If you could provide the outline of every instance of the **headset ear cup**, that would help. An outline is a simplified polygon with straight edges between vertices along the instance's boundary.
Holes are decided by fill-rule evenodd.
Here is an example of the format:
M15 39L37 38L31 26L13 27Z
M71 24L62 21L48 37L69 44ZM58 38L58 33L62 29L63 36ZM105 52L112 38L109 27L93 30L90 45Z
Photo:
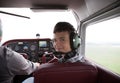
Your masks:
M77 49L80 45L81 41L80 36L79 37L77 33L75 33L73 37L73 45L74 49Z
M71 43L71 47L73 50L78 48L80 46L81 42L80 36L76 33L71 33L70 38L70 43L71 41L70 45Z

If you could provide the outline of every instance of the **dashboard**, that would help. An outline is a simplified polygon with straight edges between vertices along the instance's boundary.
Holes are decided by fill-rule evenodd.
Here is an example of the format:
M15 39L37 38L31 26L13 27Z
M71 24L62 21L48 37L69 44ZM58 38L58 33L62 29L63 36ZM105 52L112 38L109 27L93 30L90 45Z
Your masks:
M47 39L18 39L10 40L4 43L3 46L6 46L11 49L17 52L22 54L26 54L27 59L29 59L31 61L36 62L40 62L41 64L41 59L44 53L48 53L54 51L53 45L52 44L51 39L45 38Z

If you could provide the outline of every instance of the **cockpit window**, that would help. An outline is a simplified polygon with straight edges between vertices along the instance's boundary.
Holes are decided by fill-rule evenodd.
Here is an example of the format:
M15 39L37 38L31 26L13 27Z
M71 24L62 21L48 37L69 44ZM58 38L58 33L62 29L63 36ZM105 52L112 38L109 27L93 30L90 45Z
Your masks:
M94 61L99 64L103 65L112 71L113 71L120 74L120 63L119 65L120 57L120 37L119 39L120 33L120 17L118 17L105 21L92 25L88 26L86 30L86 49L84 50L86 50L85 54L86 52L86 57L93 60Z
M3 32L2 43L8 40L15 39L23 38L21 39L28 38L36 38L36 34L40 34L40 38L51 38L53 37L53 33L52 31L56 23L60 21L66 21L71 23L76 29L77 27L77 23L73 13L71 10L57 11L48 11L48 12L46 11L34 12L31 10L27 8L0 8L0 20L1 18L3 29L2 27Z

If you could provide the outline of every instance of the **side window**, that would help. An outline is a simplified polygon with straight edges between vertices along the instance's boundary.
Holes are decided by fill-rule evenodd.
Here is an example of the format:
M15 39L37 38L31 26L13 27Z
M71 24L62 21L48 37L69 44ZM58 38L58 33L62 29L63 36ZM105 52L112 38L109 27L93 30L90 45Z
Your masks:
M119 65L120 61L120 17L118 17L105 21L92 25L88 26L86 30L86 47L85 52L86 50L86 56L87 58L92 60L93 61L94 61L99 64L106 67L108 69L119 74L120 74L120 63Z

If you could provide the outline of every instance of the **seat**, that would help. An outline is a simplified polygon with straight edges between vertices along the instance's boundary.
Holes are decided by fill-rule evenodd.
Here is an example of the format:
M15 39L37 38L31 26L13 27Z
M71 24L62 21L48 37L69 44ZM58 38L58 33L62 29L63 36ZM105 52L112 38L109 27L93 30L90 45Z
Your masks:
M50 66L43 68L39 69L38 71L34 72L34 83L96 83L97 79L97 74L98 72L95 66L90 63L85 63L87 62L81 63L82 62L78 62L74 63L50 63Z

